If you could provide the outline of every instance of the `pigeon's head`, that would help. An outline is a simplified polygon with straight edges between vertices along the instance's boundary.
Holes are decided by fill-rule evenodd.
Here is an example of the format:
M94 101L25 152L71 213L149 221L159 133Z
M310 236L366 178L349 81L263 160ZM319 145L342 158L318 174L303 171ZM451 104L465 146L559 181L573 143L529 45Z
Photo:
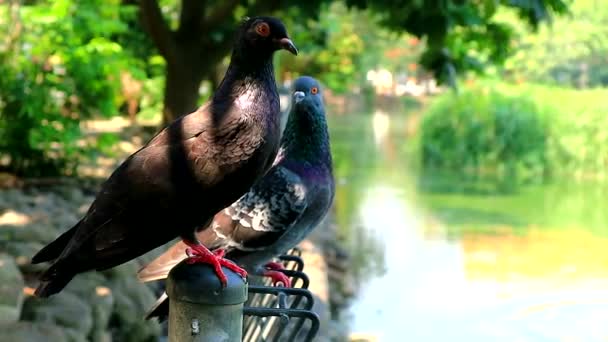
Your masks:
M323 112L323 101L320 83L314 78L309 76L302 76L294 81L293 88L294 91L293 96L293 108L297 110L299 109L303 109L307 111L313 110L315 112Z
M240 30L240 45L246 50L242 51L244 57L265 56L270 56L274 52L283 49L288 51L297 56L298 51L294 44L288 36L287 31L284 25L279 19L272 17L253 17L251 18L246 18L243 23Z

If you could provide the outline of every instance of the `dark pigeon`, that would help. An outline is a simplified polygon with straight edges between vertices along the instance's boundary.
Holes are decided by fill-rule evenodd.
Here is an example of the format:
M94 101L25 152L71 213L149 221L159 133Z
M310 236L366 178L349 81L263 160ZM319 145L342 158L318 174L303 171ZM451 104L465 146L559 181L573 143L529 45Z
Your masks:
M332 203L335 190L327 125L319 83L313 78L304 76L297 79L294 84L294 103L282 138L280 152L269 172L235 203L216 214L208 229L203 230L196 235L199 241L212 250L220 251L220 256L225 251L227 257L253 274L272 277L275 283L280 282L289 287L289 280L279 269L278 264L269 262L272 258L292 248L305 238L327 213ZM182 242L178 242L162 255L140 270L138 275L141 281L151 281L165 278L172 267L185 258L185 252L189 247ZM148 317L165 317L168 309L168 298L164 294Z
M218 258L196 241L196 227L206 227L217 212L234 202L268 171L276 157L280 140L280 122L279 100L273 72L272 56L275 51L285 49L296 55L297 51L280 20L270 17L255 17L244 21L238 31L229 67L212 100L194 112L174 121L159 133L144 147L129 157L106 181L85 216L71 229L46 246L33 257L32 264L53 260L53 265L40 276L41 282L35 293L39 297L47 297L61 291L76 274L91 270L104 270L129 261L179 236L197 256L197 261L213 264L221 281L226 280L219 265L225 265L244 275L245 271L226 260Z

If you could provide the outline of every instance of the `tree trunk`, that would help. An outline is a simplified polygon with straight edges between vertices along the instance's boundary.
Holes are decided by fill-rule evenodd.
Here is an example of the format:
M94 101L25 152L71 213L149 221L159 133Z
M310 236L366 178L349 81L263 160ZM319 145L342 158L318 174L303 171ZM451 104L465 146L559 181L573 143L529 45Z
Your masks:
M229 52L230 41L219 44L209 45L201 45L195 41L189 41L176 45L175 55L178 62L172 63L167 63L167 67L164 94L163 123L168 124L179 117L190 113L197 109L200 105L199 101L199 89L202 81L207 80L212 83L212 87L211 91L213 94L223 77L223 71L221 74L217 71L221 61L225 54ZM213 51L207 53L204 51Z
M207 79L209 80L211 89L210 89L213 94L217 89L219 86L223 78L223 75L225 71L220 62L216 67L212 69L208 78Z
M198 106L199 88L202 81L206 79L211 81L214 91L222 77L217 74L217 68L222 59L231 49L235 26L219 30L223 33L221 39L211 38L210 30L217 30L219 26L227 21L232 21L231 17L241 1L237 0L226 0L213 5L201 0L182 0L178 29L172 32L164 19L158 0L139 0L141 20L150 37L167 63L166 79L165 83L163 117L164 124L170 123L177 118L195 110ZM269 12L280 7L281 2L276 0L255 1L249 9L252 13ZM123 0L123 3L131 3L131 0Z
M197 109L199 96L199 88L202 81L205 77L204 71L199 69L193 68L192 65L184 64L177 64L179 65L167 66L164 94L163 123L168 124L179 117L190 113Z

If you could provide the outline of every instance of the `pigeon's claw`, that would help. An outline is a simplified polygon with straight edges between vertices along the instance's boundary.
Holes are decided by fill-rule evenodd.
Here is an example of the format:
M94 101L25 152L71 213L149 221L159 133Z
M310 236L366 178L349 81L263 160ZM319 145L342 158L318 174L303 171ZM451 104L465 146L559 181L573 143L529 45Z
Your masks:
M279 271L275 270L268 270L262 273L263 276L271 278L274 286L281 286L289 288L291 287L291 282L289 278L283 273Z
M217 250L216 248L213 252L214 255L219 258L223 258L225 256L225 252L227 252L223 249L219 248Z
M246 278L248 274L246 270L242 268L237 265L232 261L224 258L220 258L218 259L221 265L229 269L238 274L243 278Z
M282 263L276 262L269 262L265 264L264 267L269 270L273 270L277 271L284 270L285 268Z
M227 286L227 278L222 269L222 266L229 269L238 274L243 278L247 278L247 272L230 260L223 258L225 252L222 250L217 250L213 252L209 251L205 246L184 242L190 247L186 249L186 253L188 256L187 263L189 264L202 263L211 265L213 267L214 271L221 283L223 288Z
M197 251L192 251L189 256L186 262L189 264L202 263L211 265L213 268L215 273L219 279L222 285L222 287L226 287L227 283L227 278L223 271L221 268L220 258L219 260L213 253L209 252L206 254L202 254Z

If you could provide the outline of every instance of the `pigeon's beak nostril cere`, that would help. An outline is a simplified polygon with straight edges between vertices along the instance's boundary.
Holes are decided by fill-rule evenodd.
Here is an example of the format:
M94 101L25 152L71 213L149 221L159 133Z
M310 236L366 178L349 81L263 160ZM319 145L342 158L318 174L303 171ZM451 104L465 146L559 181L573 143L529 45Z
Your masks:
M300 91L296 91L295 93L294 91L294 99L295 103L298 103L302 101L305 97L306 96L304 92Z

